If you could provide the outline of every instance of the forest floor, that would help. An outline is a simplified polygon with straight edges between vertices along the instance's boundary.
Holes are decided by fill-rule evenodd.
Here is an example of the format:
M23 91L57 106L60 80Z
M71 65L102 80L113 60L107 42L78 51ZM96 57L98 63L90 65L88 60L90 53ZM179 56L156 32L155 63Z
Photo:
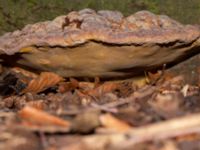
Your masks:
M0 105L0 149L13 150L62 150L66 149L73 150L95 150L114 149L161 150L185 150L200 149L200 66L197 65L196 69L192 68L196 75L192 82L188 80L191 76L179 71L175 73L172 71L163 69L155 73L148 72L144 78L135 80L103 81L97 77L93 81L89 80L81 81L73 78L65 79L51 72L43 72L39 75L19 68L1 68L0 85L0 92L1 96Z

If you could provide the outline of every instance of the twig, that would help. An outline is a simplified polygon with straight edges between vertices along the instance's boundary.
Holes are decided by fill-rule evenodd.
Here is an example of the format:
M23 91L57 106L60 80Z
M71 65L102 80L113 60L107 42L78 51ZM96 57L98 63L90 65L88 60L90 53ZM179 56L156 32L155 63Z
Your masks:
M105 105L100 105L96 103L91 103L91 106L98 109L106 111L107 112L116 113L119 111L115 108L110 108L103 106Z
M98 144L102 146L101 148L107 144L113 148L124 149L134 145L134 144L142 142L154 140L158 140L170 138L180 136L182 136L194 133L200 133L200 113L196 114L190 115L183 117L174 119L162 122L149 125L132 129L127 132L123 133L117 133L89 136L84 139L83 140L84 143L92 143L92 141L98 141ZM96 148L95 145L87 145L91 148ZM109 143L105 142L109 140Z
M155 124L142 127L140 127L128 133L130 138L130 139L127 144L129 143L129 144L146 141L151 140L157 140L169 138L173 137L180 136L197 132L199 133L200 131L200 114L192 114L194 115L190 115L183 117L174 119L158 123Z

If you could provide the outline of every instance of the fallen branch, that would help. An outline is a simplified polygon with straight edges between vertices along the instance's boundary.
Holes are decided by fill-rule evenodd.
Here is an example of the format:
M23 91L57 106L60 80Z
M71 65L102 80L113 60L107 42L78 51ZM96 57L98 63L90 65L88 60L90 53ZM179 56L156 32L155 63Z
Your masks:
M100 148L104 149L106 145L112 148L124 149L134 145L134 144L144 142L146 141L157 140L165 139L180 136L182 136L194 133L200 133L200 113L196 114L170 120L145 126L132 129L126 132L122 133L101 134L96 135L92 136L87 136L89 137L84 138L82 142L92 149ZM93 144L91 143L95 143L95 141L98 141L98 145Z

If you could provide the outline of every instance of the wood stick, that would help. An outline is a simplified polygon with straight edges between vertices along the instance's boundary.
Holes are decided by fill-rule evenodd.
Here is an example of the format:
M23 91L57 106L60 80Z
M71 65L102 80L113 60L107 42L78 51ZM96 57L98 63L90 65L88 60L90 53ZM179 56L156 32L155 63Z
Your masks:
M104 148L104 146L108 145L114 148L122 149L127 148L134 145L134 144L153 140L158 140L176 137L177 136L182 136L194 133L200 133L200 113L196 114L194 114L182 117L169 120L144 126L132 129L127 132L121 133L115 133L105 134L101 134L85 137L82 142L86 145L87 143L90 148L96 148L96 146L101 146L97 148ZM95 144L95 141L98 141L99 145L92 144L93 141Z

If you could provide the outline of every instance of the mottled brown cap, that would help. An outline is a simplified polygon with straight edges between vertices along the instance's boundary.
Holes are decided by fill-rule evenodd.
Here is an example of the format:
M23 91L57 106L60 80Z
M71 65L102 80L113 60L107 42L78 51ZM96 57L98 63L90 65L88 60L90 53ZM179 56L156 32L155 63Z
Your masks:
M51 21L40 22L35 24L30 25L26 25L23 29L8 33L0 37L0 51L7 54L13 54L17 52L21 49L25 47L32 46L55 46L68 47L77 45L85 43L92 40L93 41L101 42L110 44L123 45L127 45L158 44L165 44L178 42L181 43L191 43L200 38L200 31L199 27L190 25L183 25L176 21L164 15L156 15L150 12L146 11L140 11L132 15L125 17L120 12L116 11L112 11L104 10L96 12L96 11L89 9L85 9L80 11L73 11L66 15L60 16Z

